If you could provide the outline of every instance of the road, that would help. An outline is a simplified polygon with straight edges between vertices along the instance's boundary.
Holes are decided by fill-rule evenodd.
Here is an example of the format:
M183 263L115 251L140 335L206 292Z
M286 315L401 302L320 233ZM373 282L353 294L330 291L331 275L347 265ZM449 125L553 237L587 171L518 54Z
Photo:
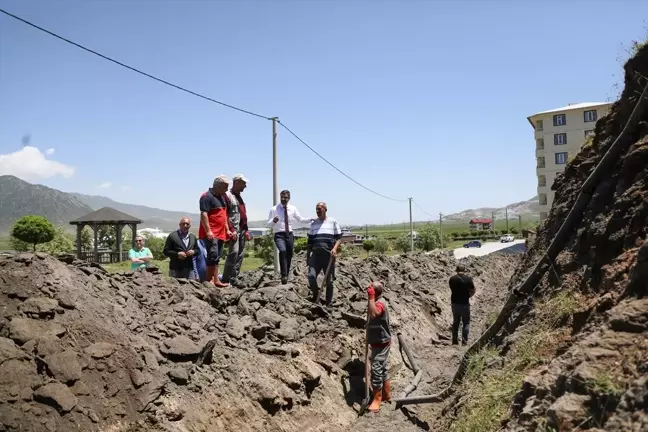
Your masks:
M511 253L523 253L525 250L525 239L520 239L509 243L493 242L489 242L483 243L481 248L464 248L462 247L454 249L454 254L456 258L460 259L471 255L476 256L483 256L497 251L501 251Z

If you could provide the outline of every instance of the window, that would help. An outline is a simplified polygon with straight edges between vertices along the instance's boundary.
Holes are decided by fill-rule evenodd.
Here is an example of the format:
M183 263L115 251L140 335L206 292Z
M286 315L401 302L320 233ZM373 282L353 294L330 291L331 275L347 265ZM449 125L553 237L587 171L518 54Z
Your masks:
M556 126L562 126L566 125L566 115L564 114L558 114L553 116L553 125Z
M593 136L594 134L594 130L585 130L584 135L585 139L586 138L590 136Z
M554 145L563 145L567 144L567 134L565 133L560 133L558 134L554 134Z
M568 153L566 152L557 152L559 153L555 153L555 163L558 164L566 164L568 159Z
M544 149L544 139L541 138L536 140L537 142L536 149L540 150Z
M536 130L539 131L543 131L543 120L536 120Z
M543 157L538 157L537 160L537 168L545 168L545 158Z
M545 187L546 185L546 176L544 175L539 175L538 178L538 187Z
M584 122L595 122L597 119L597 111L595 110L587 110L589 111L584 111Z
M539 194L538 199L539 197L539 204L542 205L547 205L547 195L545 194Z

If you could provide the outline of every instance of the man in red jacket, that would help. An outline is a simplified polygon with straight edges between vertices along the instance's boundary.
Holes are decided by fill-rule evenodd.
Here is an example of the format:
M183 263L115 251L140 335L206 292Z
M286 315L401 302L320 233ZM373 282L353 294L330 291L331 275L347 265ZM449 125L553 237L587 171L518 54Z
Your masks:
M206 280L213 282L216 287L226 287L229 285L221 282L218 277L218 263L225 243L231 239L236 237L237 233L231 229L228 214L228 207L227 202L224 196L229 186L229 181L226 176L220 175L213 181L213 187L203 194L200 199L200 218L199 239L202 241L207 253L206 260Z

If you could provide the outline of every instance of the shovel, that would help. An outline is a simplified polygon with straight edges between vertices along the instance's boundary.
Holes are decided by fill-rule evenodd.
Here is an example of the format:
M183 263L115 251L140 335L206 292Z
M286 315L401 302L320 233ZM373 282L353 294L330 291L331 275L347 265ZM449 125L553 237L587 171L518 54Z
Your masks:
M322 291L325 290L327 282L332 265L333 262L335 258L334 258L332 254L329 259L327 267L325 271L324 277L322 281L321 285L318 290L317 296L318 297L313 299L314 303L319 305L319 296Z
M367 313L366 330L366 334L365 343L366 347L365 354L365 392L365 398L362 402L358 412L358 416L362 416L366 411L372 400L372 395L370 385L370 370L369 355L368 332L369 320L369 316Z

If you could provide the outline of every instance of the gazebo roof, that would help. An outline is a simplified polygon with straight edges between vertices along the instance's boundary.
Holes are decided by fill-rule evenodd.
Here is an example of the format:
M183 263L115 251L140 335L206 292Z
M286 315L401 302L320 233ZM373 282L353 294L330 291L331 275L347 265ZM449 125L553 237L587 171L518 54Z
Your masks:
M135 217L109 207L104 207L72 221L70 221L70 225L87 224L95 223L98 224L114 224L118 223L131 224L140 224L143 222Z

